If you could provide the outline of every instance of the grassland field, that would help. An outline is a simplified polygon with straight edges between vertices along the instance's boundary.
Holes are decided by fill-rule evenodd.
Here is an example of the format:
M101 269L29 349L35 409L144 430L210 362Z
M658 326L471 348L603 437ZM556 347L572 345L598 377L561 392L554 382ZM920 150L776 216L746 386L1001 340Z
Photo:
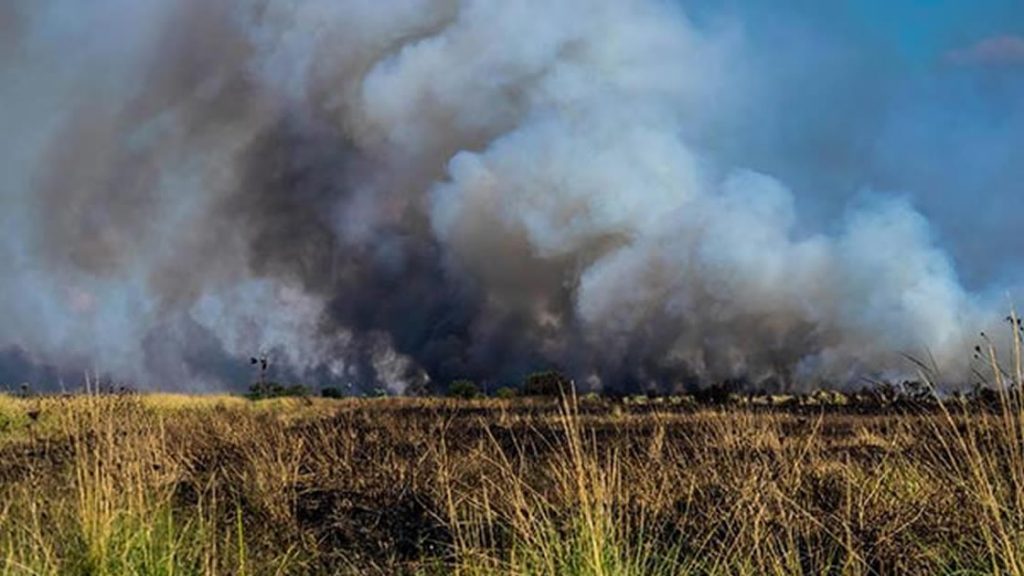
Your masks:
M867 415L812 406L789 410L737 405L703 407L684 402L628 403L595 398L531 399L277 399L254 402L240 397L119 394L16 398L0 395L0 570L4 574L475 574L598 575L687 574L1020 574L1024 567L1024 414L1018 393L1008 386L995 410L941 405L926 409L895 409Z

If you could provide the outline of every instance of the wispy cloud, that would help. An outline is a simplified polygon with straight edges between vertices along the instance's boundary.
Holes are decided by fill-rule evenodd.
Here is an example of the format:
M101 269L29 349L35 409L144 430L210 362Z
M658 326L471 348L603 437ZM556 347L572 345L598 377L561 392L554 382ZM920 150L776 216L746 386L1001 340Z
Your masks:
M960 65L1024 65L1024 38L1012 35L1000 35L987 37L967 47L947 52L947 60L952 63Z

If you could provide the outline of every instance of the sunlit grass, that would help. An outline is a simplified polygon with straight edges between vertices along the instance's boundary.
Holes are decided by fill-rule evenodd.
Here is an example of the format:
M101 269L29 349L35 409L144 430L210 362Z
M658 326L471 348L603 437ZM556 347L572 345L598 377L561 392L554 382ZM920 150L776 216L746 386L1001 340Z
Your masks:
M746 405L705 409L681 401L627 405L570 395L562 400L480 400L284 398L254 402L239 397L147 394L0 398L0 574L501 574L619 576L650 574L1020 574L1024 563L1024 428L1018 340L1007 370L989 350L990 376L998 392L992 411L952 403L909 414L856 415L755 410Z

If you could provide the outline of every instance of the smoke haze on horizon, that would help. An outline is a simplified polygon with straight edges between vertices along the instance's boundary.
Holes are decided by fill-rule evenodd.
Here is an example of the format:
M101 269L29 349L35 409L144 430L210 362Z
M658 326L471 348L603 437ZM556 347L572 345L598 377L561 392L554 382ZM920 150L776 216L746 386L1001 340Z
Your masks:
M652 0L393 0L161 0L143 3L132 0L8 0L0 3L0 203L0 385L30 381L45 388L95 372L144 388L196 391L238 389L250 378L248 356L270 353L281 378L400 391L414 383L471 378L511 384L532 370L555 367L591 387L668 389L726 377L808 386L824 378L840 384L908 370L904 353L933 358L950 381L962 381L979 330L996 330L1024 278L1019 221L1024 205L1024 8L996 1L967 14L936 8L925 26L911 3L817 8Z

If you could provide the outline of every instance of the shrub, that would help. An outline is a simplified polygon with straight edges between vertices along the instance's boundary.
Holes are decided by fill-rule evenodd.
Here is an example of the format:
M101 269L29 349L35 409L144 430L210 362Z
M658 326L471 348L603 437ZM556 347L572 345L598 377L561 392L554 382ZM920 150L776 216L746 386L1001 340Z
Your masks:
M523 391L523 396L534 396L557 397L569 392L571 387L571 381L560 373L556 371L545 371L534 373L528 376L524 384Z
M505 399L510 399L514 398L520 394L517 389L510 387L501 387L495 393L498 398Z
M449 384L448 392L448 396L456 398L471 399L481 396L480 389L474 382L467 380L458 380Z
M724 405L729 403L731 396L736 389L736 384L732 381L727 381L720 383L711 385L693 392L693 397L699 404L708 405Z
M256 400L287 397L307 397L310 391L304 386L299 384L289 385L285 385L275 382L265 382L251 385L248 392L247 397L252 400Z
M326 387L321 389L320 396L324 398L337 399L344 398L344 394L342 390L336 387Z

